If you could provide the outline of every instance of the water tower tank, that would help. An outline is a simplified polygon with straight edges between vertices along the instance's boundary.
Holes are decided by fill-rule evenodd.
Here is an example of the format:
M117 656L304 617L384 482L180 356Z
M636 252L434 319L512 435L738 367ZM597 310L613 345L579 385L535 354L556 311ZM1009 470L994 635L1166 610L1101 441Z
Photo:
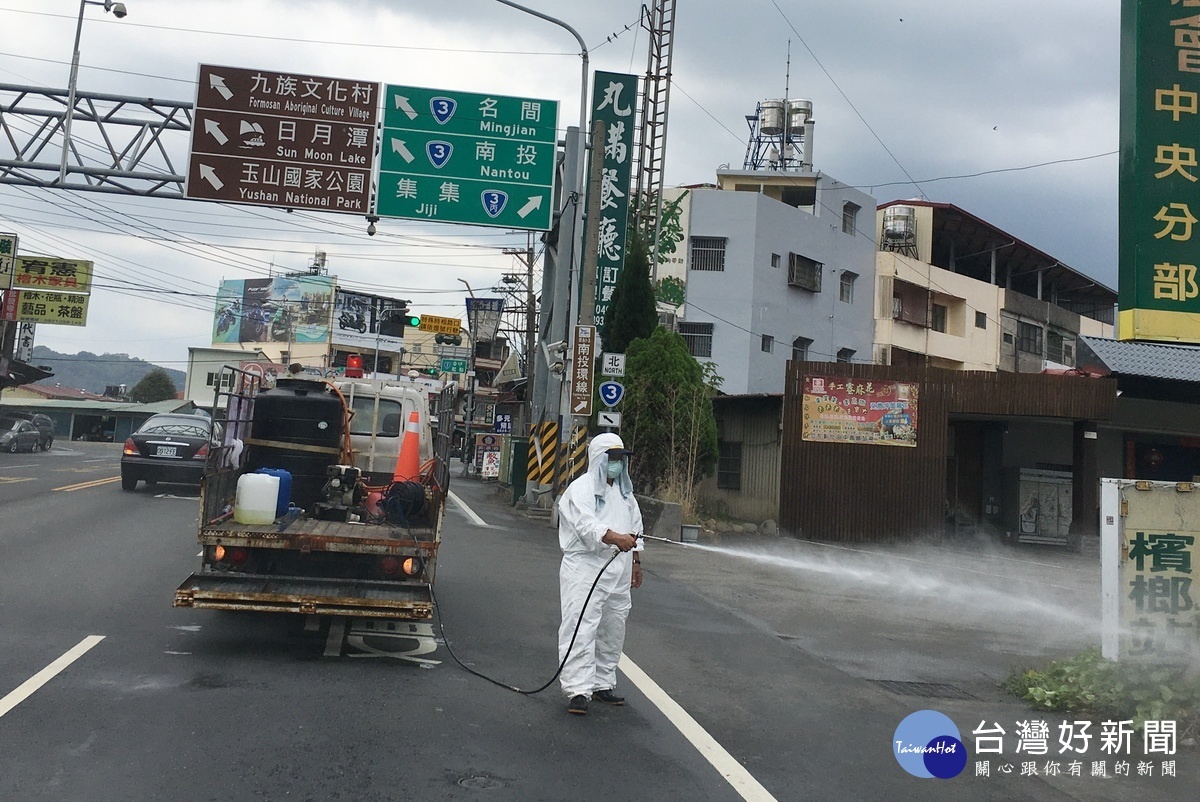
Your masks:
M803 131L805 123L812 119L813 107L812 101L807 99L793 99L788 101L789 125L789 130L795 132L799 132Z
M902 205L893 205L884 210L883 233L885 240L904 240L915 236L916 211L914 207Z
M777 99L765 100L760 103L759 120L759 130L762 135L773 136L782 132L784 125L785 101Z

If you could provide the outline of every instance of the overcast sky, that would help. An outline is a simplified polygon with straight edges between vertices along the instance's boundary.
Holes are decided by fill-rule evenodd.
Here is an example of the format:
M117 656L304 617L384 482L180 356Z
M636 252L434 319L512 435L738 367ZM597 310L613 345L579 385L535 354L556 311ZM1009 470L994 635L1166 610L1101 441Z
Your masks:
M667 185L712 182L719 166L741 168L756 102L786 96L814 101L816 169L886 201L915 197L957 205L1115 289L1116 279L1119 2L1009 0L1004 3L874 0L678 0L674 39L673 81L666 159ZM525 247L526 236L500 230L389 220L369 239L362 218L320 213L287 214L257 207L0 186L0 229L20 234L22 252L93 259L98 273L87 328L40 325L36 343L62 351L123 352L183 370L188 346L210 343L213 300L218 281L306 268L317 249L327 252L330 272L352 288L412 299L415 311L463 317L464 280L481 296L505 273L522 269L502 248ZM577 42L566 30L491 0L130 0L123 21L89 4L83 24L78 88L82 90L192 102L198 63L559 100L559 129L578 123L581 67ZM0 59L0 83L66 89L78 0L0 0L0 29L7 31ZM640 1L528 0L523 4L561 19L577 30L589 49L592 69L643 74L647 65L647 34L639 27Z

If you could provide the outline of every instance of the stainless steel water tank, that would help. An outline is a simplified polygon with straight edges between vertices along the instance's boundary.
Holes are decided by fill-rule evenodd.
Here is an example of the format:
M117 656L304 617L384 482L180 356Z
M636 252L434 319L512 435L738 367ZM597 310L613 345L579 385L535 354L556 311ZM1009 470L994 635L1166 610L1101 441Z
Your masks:
M785 101L777 99L765 100L760 103L759 129L761 134L772 136L783 132L784 120Z
M805 123L812 118L813 106L811 100L805 99L793 99L788 101L789 125L789 131L798 133L803 131Z
M902 205L894 205L884 209L883 234L884 238L890 240L906 239L915 235L916 211L914 207Z

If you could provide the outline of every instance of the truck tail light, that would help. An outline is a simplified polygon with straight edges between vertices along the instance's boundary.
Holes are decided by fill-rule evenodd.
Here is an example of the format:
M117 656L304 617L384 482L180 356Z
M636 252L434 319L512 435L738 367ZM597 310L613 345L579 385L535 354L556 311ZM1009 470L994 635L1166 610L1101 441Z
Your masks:
M423 560L419 557L398 557L390 555L382 557L379 564L380 569L386 576L397 576L401 575L410 577L419 575L423 567Z
M227 548L222 545L217 545L214 549L214 557L217 562L225 562L237 566L245 565L249 558L249 550L243 547L231 547Z

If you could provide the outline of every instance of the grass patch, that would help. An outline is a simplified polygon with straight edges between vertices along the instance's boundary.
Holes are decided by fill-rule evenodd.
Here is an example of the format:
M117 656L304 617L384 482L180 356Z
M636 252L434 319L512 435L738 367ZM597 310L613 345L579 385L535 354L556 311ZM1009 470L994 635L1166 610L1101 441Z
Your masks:
M1044 670L1028 669L1015 671L1000 684L1003 689L1029 702L1037 709L1080 714L1114 720L1132 719L1136 730L1141 731L1146 720L1176 720L1178 740L1196 736L1200 729L1200 676L1190 676L1187 668L1112 662L1103 658L1098 649L1092 648L1064 660L1052 662Z

